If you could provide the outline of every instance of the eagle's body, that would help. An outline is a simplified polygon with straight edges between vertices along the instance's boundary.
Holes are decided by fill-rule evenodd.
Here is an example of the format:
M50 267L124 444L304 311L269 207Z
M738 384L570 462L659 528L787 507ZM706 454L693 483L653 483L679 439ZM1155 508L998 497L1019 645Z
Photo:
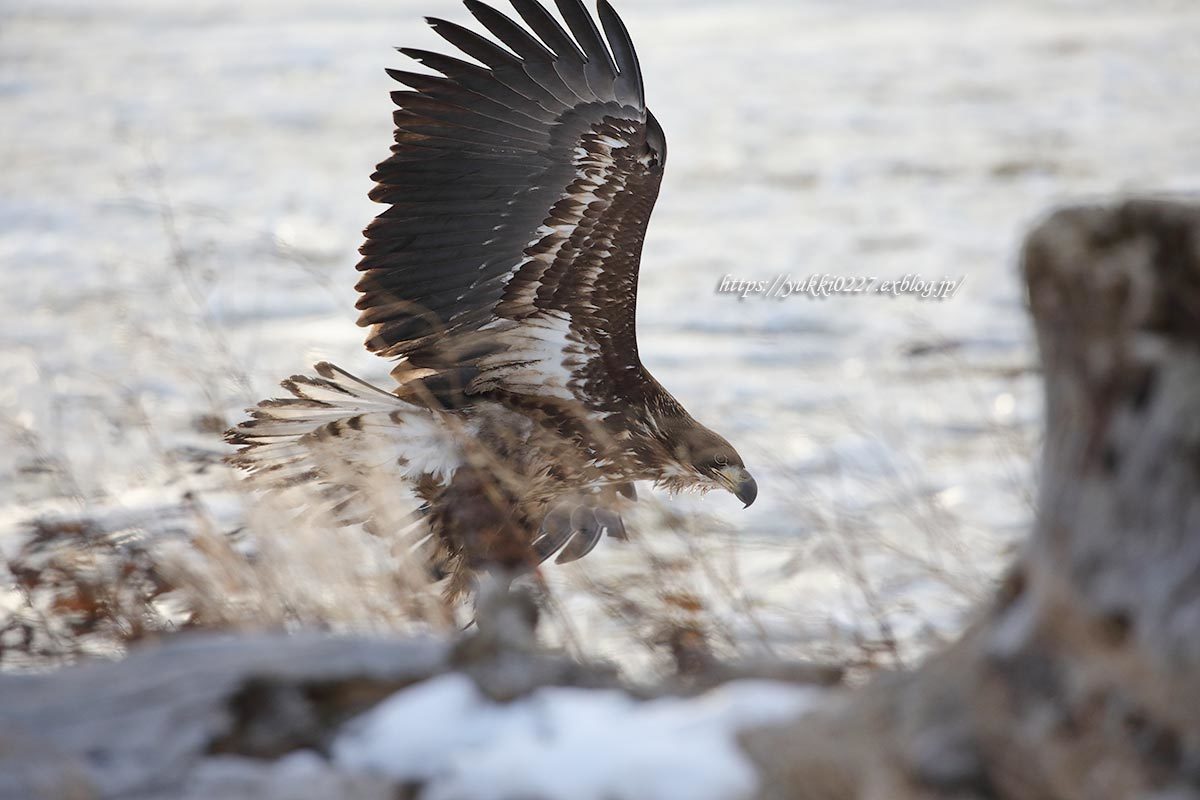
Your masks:
M316 481L352 497L355 482L406 482L419 495L439 566L461 577L487 565L534 565L558 550L562 561L586 555L604 532L623 537L620 506L633 498L633 481L651 481L670 489L725 487L749 503L757 490L732 446L694 420L640 364L635 328L638 267L645 233L662 177L667 148L662 130L645 106L640 69L626 30L605 0L598 11L608 45L579 0L557 0L567 30L534 0L511 0L529 30L475 0L466 0L469 10L507 49L450 22L429 20L438 34L486 67L425 51L403 50L442 76L390 71L413 91L395 92L396 145L376 173L372 198L390 206L367 229L360 265L360 324L371 327L367 348L398 361L393 392L378 390L329 365L318 365L319 378L296 377L284 383L294 397L263 402L230 438L243 446L235 461L274 482Z

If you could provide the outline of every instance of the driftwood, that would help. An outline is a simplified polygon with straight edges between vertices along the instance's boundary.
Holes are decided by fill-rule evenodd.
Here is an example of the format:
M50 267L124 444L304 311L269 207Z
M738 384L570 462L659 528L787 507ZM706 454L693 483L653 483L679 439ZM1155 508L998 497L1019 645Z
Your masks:
M401 689L447 673L464 673L490 699L501 704L547 686L622 690L638 698L694 692L725 680L742 678L824 685L839 679L838 672L802 664L714 664L684 681L646 688L621 685L616 671L606 663L582 664L560 654L539 651L532 643L537 608L529 594L516 591L496 597L479 618L481 629L454 642L431 638L388 640L315 634L186 634L136 649L122 661L80 665L52 673L0 675L0 800L94 800L174 800L208 798L258 800L388 800L419 796L419 787L399 787L385 778L337 769L328 760L331 742L347 721ZM417 727L434 721L418 718Z
M219 758L219 754L241 751L250 756L274 756L314 743L332 717L359 709L392 691L445 670L446 646L430 641L383 642L308 635L283 636L183 636L168 646L143 648L123 662L85 665L46 675L9 675L0 680L0 798L180 797L208 786L260 787L271 783L271 762ZM363 780L361 786L339 785L331 775L323 788L328 794L295 796L387 797L377 782ZM240 791L214 791L209 796L244 796Z
M400 689L455 670L470 676L489 697L502 702L543 686L615 687L616 674L607 664L583 665L564 657L496 644L489 634L470 636L455 644L431 638L384 640L311 634L187 635L134 651L126 660L77 666L53 674L0 676L0 797L4 799L86 800L91 798L152 799L207 798L269 800L397 800L397 787L382 778L341 773L314 755L300 769L281 760L293 753L324 753L342 723Z
M1050 216L1028 237L1022 260L1046 378L1047 431L1039 511L1032 536L995 600L960 641L912 673L889 675L862 690L826 690L822 700L795 722L746 732L741 740L758 773L762 800L951 798L989 800L1131 798L1200 800L1200 207L1134 200L1118 207L1069 209ZM75 667L53 674L0 677L0 797L94 798L420 798L421 786L398 786L384 778L336 771L317 756L297 769L297 753L320 754L345 720L403 687L447 671L464 670L493 698L508 700L541 685L613 687L612 670L535 652L519 623L532 610L516 595L483 632L455 645L433 640L377 641L308 635L187 638L135 653L123 662ZM726 668L721 678L745 675Z

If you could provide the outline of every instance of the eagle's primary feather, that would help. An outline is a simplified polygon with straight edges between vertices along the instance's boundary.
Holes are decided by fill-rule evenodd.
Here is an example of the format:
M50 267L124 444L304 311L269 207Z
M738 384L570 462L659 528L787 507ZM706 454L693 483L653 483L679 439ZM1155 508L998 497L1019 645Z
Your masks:
M427 20L440 36L476 63L423 50L401 49L437 75L388 70L407 90L395 91L395 145L375 173L371 198L389 207L366 228L359 270L359 324L371 328L366 347L396 361L394 391L384 393L327 364L317 366L318 377L285 381L292 398L262 402L229 438L242 446L235 463L276 483L310 480L345 489L349 476L381 473L409 483L420 497L439 566L461 576L480 566L533 564L557 552L564 561L589 553L603 533L624 537L620 506L633 497L632 482L645 479L672 489L725 487L749 505L757 488L729 443L695 421L640 363L635 327L638 272L645 233L663 175L667 147L662 129L645 104L642 74L628 31L607 0L598 0L599 27L579 0L555 0L564 25L535 0L510 0L523 25L478 0L464 0L468 10L496 41L442 19Z

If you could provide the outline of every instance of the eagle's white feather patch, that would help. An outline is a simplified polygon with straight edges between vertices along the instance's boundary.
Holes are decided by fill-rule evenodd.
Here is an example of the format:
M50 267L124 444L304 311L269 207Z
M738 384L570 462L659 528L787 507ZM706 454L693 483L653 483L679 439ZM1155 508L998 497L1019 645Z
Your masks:
M509 331L510 346L501 353L481 359L480 363L483 373L478 382L486 384L499 382L512 391L542 394L569 400L576 399L568 386L573 374L563 363L568 357L580 353L578 346L570 339L570 320L565 314L549 313L526 319Z
M404 425L397 427L396 433L403 436L403 445L397 448L397 455L407 462L401 466L401 473L410 478L417 478L426 473L447 484L464 459L459 436L446 425L444 420L435 419L432 412L421 410L425 413L404 415ZM463 435L471 435L470 431L464 430Z

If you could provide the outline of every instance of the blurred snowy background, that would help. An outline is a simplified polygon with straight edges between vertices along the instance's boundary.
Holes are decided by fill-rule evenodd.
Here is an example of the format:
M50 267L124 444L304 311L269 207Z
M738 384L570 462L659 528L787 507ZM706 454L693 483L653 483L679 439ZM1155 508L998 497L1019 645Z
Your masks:
M733 440L761 485L758 503L746 512L728 495L647 503L632 546L608 541L581 563L546 569L564 623L556 635L636 669L659 663L662 626L701 626L721 650L799 652L839 660L905 661L959 630L972 603L985 595L1031 519L1041 412L1038 373L1014 258L1022 230L1054 203L1122 192L1194 191L1200 184L1200 10L1194 2L793 0L626 0L617 4L640 50L650 103L669 136L670 162L643 261L638 320L644 361L695 415ZM362 350L352 291L359 232L379 209L366 200L372 166L386 155L391 135L388 66L407 66L393 46L439 47L421 15L470 19L453 0L197 0L185 4L134 0L3 0L0 18L0 549L22 580L0 590L0 628L19 638L63 610L88 614L96 598L39 599L32 551L69 542L124 549L152 567L159 547L242 531L246 502L223 465L220 431L285 377L323 358L382 382L388 365ZM779 274L966 279L947 301L867 296L741 300L715 292L723 276L768 280ZM318 539L277 577L297 594L322 594L322 559L369 557L370 548L323 553ZM340 598L343 627L390 627L392 618ZM188 612L167 590L155 600L165 620L186 620ZM96 571L92 592L113 577Z

